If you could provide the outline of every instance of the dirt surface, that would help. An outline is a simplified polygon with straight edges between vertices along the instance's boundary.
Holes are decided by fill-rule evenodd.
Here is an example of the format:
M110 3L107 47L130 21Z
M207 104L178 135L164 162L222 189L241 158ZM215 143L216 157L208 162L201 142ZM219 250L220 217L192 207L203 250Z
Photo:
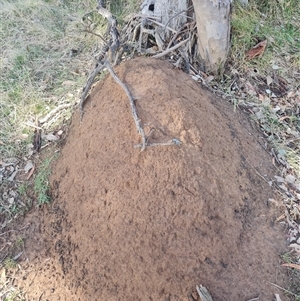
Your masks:
M155 130L149 138L150 142L166 142L173 138L179 139L183 145L150 147L141 153L134 145L140 142L130 111L129 102L123 90L108 76L104 82L98 84L86 104L83 124L79 123L79 114L75 114L66 145L54 168L51 181L54 201L31 221L23 265L27 271L16 283L22 284L31 300L106 300L159 300L164 301L187 300L197 300L195 286L201 284L207 287L215 301L244 301L258 297L262 300L274 300L274 293L280 293L271 283L284 285L279 256L284 250L284 239L278 224L274 223L274 212L267 205L272 193L269 186L263 179L269 180L272 176L272 166L270 158L260 145L263 141L251 127L245 115L200 88L190 77L163 61L148 59L137 59L126 62L115 70L128 87L137 100L138 112L146 131Z

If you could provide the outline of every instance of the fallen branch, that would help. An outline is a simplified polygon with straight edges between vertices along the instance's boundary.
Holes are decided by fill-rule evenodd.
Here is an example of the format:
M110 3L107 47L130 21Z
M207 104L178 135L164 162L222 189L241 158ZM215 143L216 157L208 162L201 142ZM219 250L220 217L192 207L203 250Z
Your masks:
M81 97L80 103L79 104L80 116L80 120L81 122L84 114L83 106L86 99L88 93L93 83L96 76L103 70L105 66L103 64L98 66L97 66L90 75L86 84L84 88L83 89L83 93Z
M119 79L115 73L107 60L106 60L104 64L104 65L108 70L116 82L122 87L126 94L129 99L130 103L131 111L138 133L141 135L142 140L141 149L142 152L145 149L146 145L146 138L144 130L141 124L141 120L138 117L136 108L133 97L132 96L126 85Z
M111 37L109 44L109 47L111 51L111 54L112 58L113 58L117 51L119 47L119 33L117 29L117 21L115 17L106 9L103 7L102 6L101 0L97 2L99 3L98 4L97 9L98 13L108 20L109 28L109 30Z
M108 20L109 31L111 36L110 42L106 42L101 36L101 39L105 41L106 45L102 49L97 59L97 65L90 75L84 88L79 105L80 115L80 120L81 122L84 114L83 106L89 91L93 83L95 78L105 67L104 63L102 62L105 58L108 51L110 50L110 57L112 61L119 47L119 34L117 28L117 21L115 17L106 9L102 5L101 1L102 0L98 1L97 12L101 15ZM85 15L85 16L90 14L91 12Z
M161 53L157 54L151 57L154 58L160 58L172 52L181 46L186 43L191 39L189 38L188 38L184 40L172 47L168 49L167 49Z

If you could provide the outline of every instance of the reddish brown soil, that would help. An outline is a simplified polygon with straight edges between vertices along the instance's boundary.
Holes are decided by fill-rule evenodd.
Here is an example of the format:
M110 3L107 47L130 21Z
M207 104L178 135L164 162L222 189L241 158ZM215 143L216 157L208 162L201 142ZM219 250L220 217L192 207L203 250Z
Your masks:
M109 77L102 83L98 84L85 106L86 113L80 125L78 114L75 114L67 142L54 168L51 181L54 200L51 206L44 210L31 226L32 236L28 241L25 257L33 272L26 274L20 282L26 289L30 300L64 300L99 301L122 300L187 301L196 299L195 286L201 284L207 287L215 301L245 301L259 296L260 300L273 300L277 289L269 283L282 284L279 263L279 255L284 249L284 239L277 226L272 222L274 217L267 206L267 201L272 195L270 188L261 176L268 179L272 176L271 159L259 144L261 139L251 127L243 114L200 88L190 77L163 61L148 59L130 60L115 70L137 99L138 112L146 130L156 129L150 138L150 142L164 142L176 137L182 142L182 146L167 146L149 147L143 153L133 146L140 142L130 111L129 102L123 90Z

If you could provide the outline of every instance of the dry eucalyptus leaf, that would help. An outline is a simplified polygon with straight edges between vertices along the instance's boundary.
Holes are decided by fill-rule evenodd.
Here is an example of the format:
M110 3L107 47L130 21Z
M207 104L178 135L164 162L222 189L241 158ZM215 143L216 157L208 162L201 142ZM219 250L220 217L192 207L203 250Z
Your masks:
M285 182L284 178L279 176L274 176L277 182L281 183Z
M286 264L282 264L282 266L287 267L293 268L299 270L300 270L300 265L291 263L284 263Z
M8 179L8 181L13 181L18 171L19 170L15 170L12 174Z
M59 139L52 133L50 133L46 135L45 134L44 138L49 141L55 141Z
M287 175L285 178L286 182L290 184L293 184L296 180L296 178L292 175Z
M293 249L294 252L295 250L295 252L300 254L300 245L296 243L292 243L294 244L290 244L289 247Z
M265 96L261 94L258 95L259 100L263 102L264 100L265 102Z
M26 164L24 168L25 173L26 173L30 172L28 171L32 169L34 165L33 164L31 160L29 160Z
M33 165L33 167L29 173L27 177L27 179L28 181L34 172L35 168Z
M245 83L245 86L246 90L249 95L254 96L257 94L256 90L252 84L248 81Z
M267 81L267 85L269 86L273 81L273 79L269 76L268 75L266 79Z
M284 191L287 192L288 191L287 187L283 184L282 184L278 186L280 187L278 188L280 188Z
M205 79L206 83L209 83L214 80L214 76L209 76Z
M76 83L74 81L68 80L66 82L65 80L62 84L62 85L67 86L73 85Z
M12 196L11 198L7 198L9 199L7 200L10 205L12 205L14 203L14 199Z
M276 300L277 301L281 301L281 299L279 295L280 294L275 294Z
M2 283L5 283L6 281L6 269L4 268L2 268L1 273L1 278L0 278Z
M201 285L199 286L201 287L196 286L196 288L197 292L200 297L201 301L213 301L212 297L211 296L206 287L205 287Z
M264 40L259 43L246 52L246 54L245 54L247 59L250 60L256 57L261 56L264 52L267 45L267 40Z

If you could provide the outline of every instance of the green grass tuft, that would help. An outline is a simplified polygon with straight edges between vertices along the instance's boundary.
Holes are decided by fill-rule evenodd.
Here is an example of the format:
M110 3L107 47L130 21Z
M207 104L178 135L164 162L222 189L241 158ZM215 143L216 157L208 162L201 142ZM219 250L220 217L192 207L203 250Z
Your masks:
M18 268L17 267L17 263L14 259L10 258L6 258L4 261L4 267L9 270L14 269Z
M38 200L38 205L49 203L51 200L49 193L50 188L49 183L49 179L51 172L51 164L56 156L55 155L51 157L46 159L40 166L40 168L34 182L34 190L37 196Z
M272 0L268 1L250 1L249 6L243 6L236 2L233 9L232 20L232 42L231 57L235 62L238 69L242 72L246 72L249 70L257 69L261 74L265 75L272 74L274 65L279 67L279 75L290 78L294 71L298 70L300 66L300 25L299 21L300 15L300 1L296 0L290 1L279 1ZM245 52L253 47L260 41L267 39L268 43L265 53L262 57L248 61L245 58Z

